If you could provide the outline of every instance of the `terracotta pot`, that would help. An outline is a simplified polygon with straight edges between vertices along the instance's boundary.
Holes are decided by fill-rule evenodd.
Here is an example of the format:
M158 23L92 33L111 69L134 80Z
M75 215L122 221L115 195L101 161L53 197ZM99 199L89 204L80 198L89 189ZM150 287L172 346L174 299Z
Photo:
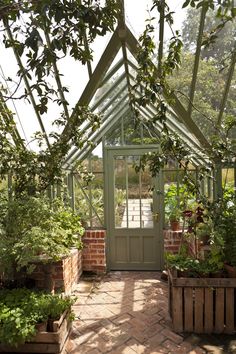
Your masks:
M226 263L225 262L224 267L227 272L229 278L236 278L236 267L234 267Z
M179 231L180 229L180 225L179 221L170 221L171 229L173 231Z

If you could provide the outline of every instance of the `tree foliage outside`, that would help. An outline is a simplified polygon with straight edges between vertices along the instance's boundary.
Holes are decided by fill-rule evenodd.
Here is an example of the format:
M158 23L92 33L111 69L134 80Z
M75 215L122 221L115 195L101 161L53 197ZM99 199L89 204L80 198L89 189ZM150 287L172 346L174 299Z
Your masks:
M56 1L40 0L38 1L24 1L17 3L13 1L1 1L0 6L0 23L5 47L13 49L18 60L19 68L18 74L19 78L18 87L23 80L26 84L25 92L19 97L18 89L10 96L6 89L2 89L2 97L7 102L8 98L32 100L31 95L36 97L34 108L39 117L47 113L49 101L61 108L61 115L54 120L54 124L57 128L46 137L46 132L37 132L34 138L38 141L40 148L39 154L24 147L23 141L14 144L12 140L15 127L14 123L7 124L2 118L0 122L0 175L3 179L9 171L12 175L15 195L19 196L26 192L33 195L38 192L43 192L52 184L61 184L63 180L63 172L62 168L64 159L68 153L72 144L80 148L89 141L81 126L85 120L90 122L92 131L100 125L100 117L96 114L92 114L86 106L77 105L70 113L66 96L68 89L61 84L61 74L57 66L64 57L71 57L85 65L92 57L93 53L86 44L86 40L90 45L97 36L103 36L108 32L113 30L119 13L118 1L108 0L102 4L88 0L81 2L75 1ZM57 130L63 130L66 125L65 134L60 135ZM56 86L52 83L51 76L55 77ZM45 138L48 143L45 147ZM6 113L2 111L2 116Z
M214 59L218 69L223 69L229 62L229 55L234 47L235 43L236 30L234 21L228 21L218 34L217 39L208 46L202 48L201 54L201 58L207 60ZM184 51L192 52L196 49L196 45L199 27L200 11L193 8L189 8L187 12L186 18L183 24L182 33L183 42L184 46ZM209 9L206 15L203 38L208 36L209 33L220 24L220 19L217 15L216 8L215 10Z

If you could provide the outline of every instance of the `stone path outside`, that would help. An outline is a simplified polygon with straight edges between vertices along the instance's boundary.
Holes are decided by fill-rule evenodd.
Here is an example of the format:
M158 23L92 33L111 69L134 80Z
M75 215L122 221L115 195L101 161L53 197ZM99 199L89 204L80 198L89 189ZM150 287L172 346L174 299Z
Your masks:
M148 198L144 199L128 199L128 209L126 203L127 202L124 202L124 206L125 208L121 224L122 229L127 227L127 220L128 222L128 227L131 228L140 228L140 221L141 223L141 227L144 228L152 228L153 226L153 219L151 207L152 199ZM128 221L127 218L127 213L128 215ZM141 213L141 218L140 216Z
M171 328L171 322L168 315L167 284L161 280L161 274L157 272L112 272L102 278L91 282L91 279L81 280L75 292L78 298L74 308L76 316L70 337L65 349L66 354L98 354L102 353L123 354L148 354L177 353L188 354L212 353L219 354L236 353L236 336L214 336L180 335L173 332Z

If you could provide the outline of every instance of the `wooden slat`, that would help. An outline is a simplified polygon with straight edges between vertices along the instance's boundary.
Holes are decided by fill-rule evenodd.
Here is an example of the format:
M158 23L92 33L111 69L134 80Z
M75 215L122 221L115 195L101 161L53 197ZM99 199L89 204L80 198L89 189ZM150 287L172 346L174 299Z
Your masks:
M60 353L62 350L68 337L71 330L71 321L67 320L68 315L61 323L59 331L55 333L53 332L38 332L34 339L34 341L20 345L16 348L0 344L0 353L39 353Z
M69 318L68 317L69 315L68 310L65 310L63 314L61 316L59 320L55 321L53 321L53 326L52 324L53 332L57 332L59 329L65 317Z
M173 327L176 332L182 332L183 330L183 300L182 293L183 295L182 288L177 288L173 287L173 313Z
M53 344L31 343L27 343L20 346L16 348L15 347L11 347L0 344L0 353L46 353L44 354L53 353L60 353L61 349L59 344Z
M72 322L70 321L66 321L65 323L65 327L63 331L60 331L60 338L59 343L60 347L60 351L62 351L63 347L64 347L66 342L69 337L72 327Z
M205 319L204 328L204 333L208 333L209 334L213 332L213 289L209 288L205 288L204 294L205 292L204 310Z
M35 343L58 343L59 341L59 332L38 332L34 338L33 338L32 342Z
M222 333L224 330L224 288L217 288L216 291L216 296L215 319L215 333Z
M231 288L225 289L226 291L226 310L225 308L226 316L226 323L225 332L228 333L233 333L235 329L236 325L234 327L234 314L236 310L234 298L234 292L235 290Z
M199 333L203 333L203 324L204 306L204 289L202 288L196 288L195 290L195 294L194 313L194 332Z
M226 287L236 287L236 278L173 278L172 280L173 286L190 287L212 287L216 288L217 287L221 288Z
M171 279L169 275L168 278L168 309L170 317L172 318L172 303L173 305L172 291L173 287L172 289Z
M193 289L191 288L184 288L184 331L191 332L193 331Z

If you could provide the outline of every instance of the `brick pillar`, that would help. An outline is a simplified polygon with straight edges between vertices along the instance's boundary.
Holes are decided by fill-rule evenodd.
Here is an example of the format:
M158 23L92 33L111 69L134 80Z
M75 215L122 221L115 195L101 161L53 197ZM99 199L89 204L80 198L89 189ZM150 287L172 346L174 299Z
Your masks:
M56 262L44 263L40 260L34 263L35 267L34 271L30 275L31 279L35 280L35 286L40 289L46 289L52 293L59 290L65 292L65 294L70 294L77 283L82 273L82 254L81 250L76 249L72 249L69 255L64 257L60 260Z
M181 230L177 231L167 230L163 230L164 236L164 251L167 252L174 253L174 254L178 253L179 248L181 241L182 236L182 232Z
M182 230L177 231L167 230L163 230L164 236L164 251L167 252L175 254L178 253L182 238ZM183 242L187 247L187 249L188 255L193 257L197 254L196 253L200 252L203 246L201 244L199 240L198 240L195 245L195 241L194 237L189 236L187 240L186 238Z
M88 271L93 272L97 274L106 273L106 261L105 244L106 230L86 230L84 235L82 239L84 247L82 254L82 263L83 271Z

